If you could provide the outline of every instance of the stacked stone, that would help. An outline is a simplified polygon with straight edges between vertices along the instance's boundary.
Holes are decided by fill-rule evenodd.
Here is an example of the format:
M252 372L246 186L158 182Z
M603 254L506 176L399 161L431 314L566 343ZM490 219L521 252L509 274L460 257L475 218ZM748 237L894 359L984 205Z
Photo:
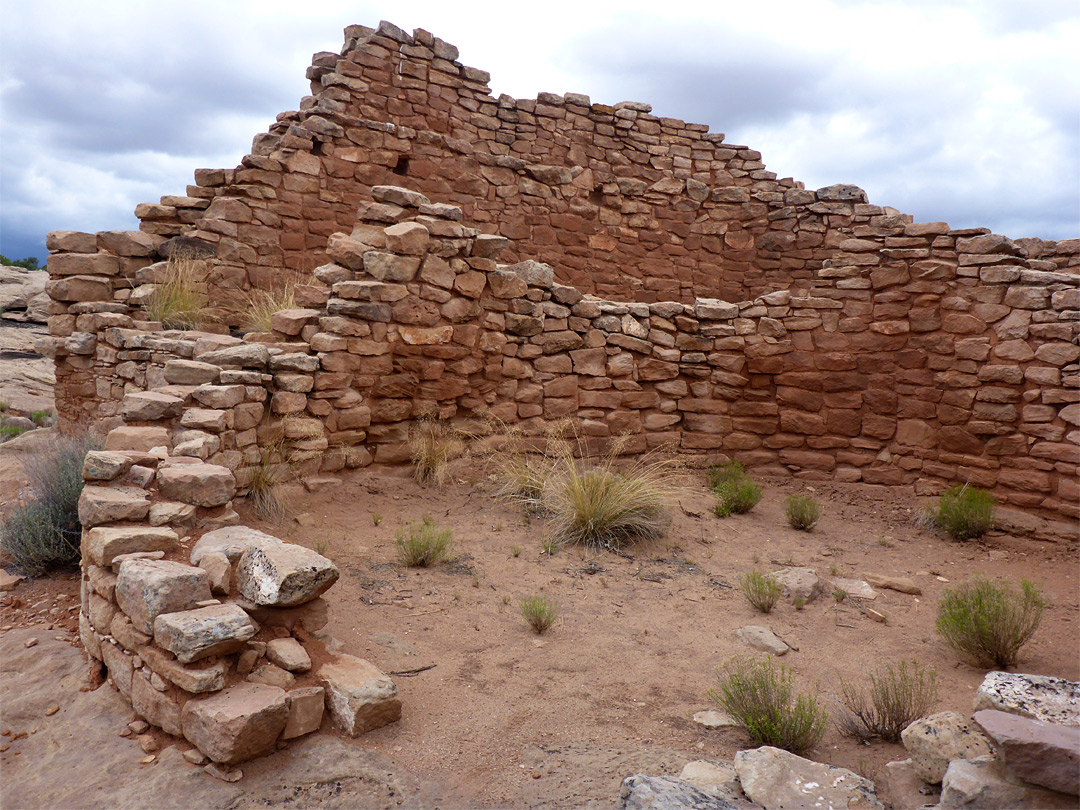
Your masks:
M229 505L237 484L229 469L189 456L170 455L167 431L146 426L110 431L105 450L88 453L83 470L86 483L80 501L83 577L80 634L86 652L104 666L109 679L143 719L170 734L184 737L212 762L230 766L274 750L284 741L319 730L327 706L335 723L353 736L399 718L400 704L393 682L367 662L340 653L315 666L312 657L326 659L328 645L336 651L340 645L320 632L327 624L327 606L321 595L339 578L333 562L310 550L240 525ZM125 400L125 410L176 407L155 392ZM209 529L195 544L187 533ZM160 438L166 443L146 447Z

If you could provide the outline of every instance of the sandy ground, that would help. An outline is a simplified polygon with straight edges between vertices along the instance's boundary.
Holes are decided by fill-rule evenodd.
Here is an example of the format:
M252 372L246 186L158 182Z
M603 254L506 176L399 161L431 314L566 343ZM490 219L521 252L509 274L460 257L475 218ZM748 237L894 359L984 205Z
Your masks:
M728 760L751 741L737 730L707 730L691 722L694 712L713 707L707 696L716 666L733 655L751 652L735 638L736 627L765 624L796 648L781 660L793 668L799 686L831 702L839 676L862 684L869 668L908 658L937 669L941 709L968 712L984 671L960 662L934 633L935 606L943 590L976 573L1011 581L1034 580L1053 598L1040 629L1022 654L1021 671L1080 679L1080 577L1075 525L1057 526L1058 543L1017 536L1042 522L1015 514L1016 530L996 531L979 542L957 543L916 528L926 503L905 489L767 480L764 499L751 514L717 519L701 473L692 473L673 507L673 521L664 538L630 549L626 556L573 549L544 553L545 523L491 496L496 486L483 462L457 461L452 484L420 488L405 469L351 472L311 492L290 490L290 516L281 526L261 522L241 503L245 522L325 553L341 567L341 581L329 592L331 631L351 652L368 658L395 676L405 706L402 721L358 739L358 747L380 757L394 773L416 776L414 802L430 807L612 808L622 779L631 773L675 774L692 759ZM800 610L784 601L768 616L754 611L734 587L739 572L796 565L813 567L820 576L857 577L866 572L912 577L924 591L918 597L885 590L862 604L888 616L885 625L867 618L856 603L825 595ZM0 627L74 628L77 581L57 576L18 586L13 605L0 606ZM429 569L405 569L396 563L395 531L426 515L453 531L455 561ZM831 729L810 757L879 778L885 762L905 757L901 745L855 743ZM517 608L521 597L539 592L558 600L563 614L552 630L539 637L526 626ZM823 520L809 535L786 526L781 502L791 492L813 493L823 504Z

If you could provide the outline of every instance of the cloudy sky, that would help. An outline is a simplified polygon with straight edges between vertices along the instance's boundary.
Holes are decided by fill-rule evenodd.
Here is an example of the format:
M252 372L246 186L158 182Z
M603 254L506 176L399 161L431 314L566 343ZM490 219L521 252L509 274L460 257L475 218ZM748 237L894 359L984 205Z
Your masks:
M923 221L947 221L955 227L986 226L1006 235L1059 239L1080 236L1080 6L1073 0L773 0L664 3L548 0L542 3L289 1L281 0L77 0L0 0L0 251L10 257L45 256L44 234L53 229L96 230L135 228L134 205L184 191L197 167L234 167L280 111L296 109L308 86L303 74L313 52L340 49L344 25L388 19L408 31L420 26L459 46L463 63L492 72L492 92L528 98L540 91L587 93L597 102L647 101L657 114L710 125L712 130L761 151L768 169L815 188L843 181L864 187L873 203L893 206Z

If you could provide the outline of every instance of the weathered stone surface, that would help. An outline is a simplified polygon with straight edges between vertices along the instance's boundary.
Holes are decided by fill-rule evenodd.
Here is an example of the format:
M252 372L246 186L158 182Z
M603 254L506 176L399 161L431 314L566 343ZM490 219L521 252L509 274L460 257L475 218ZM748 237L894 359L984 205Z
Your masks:
M90 450L84 458L83 467L83 478L88 481L111 481L126 473L131 467L133 463L132 457L122 452Z
M236 490L236 481L231 471L226 467L206 463L190 464L163 463L158 470L157 481L159 490L164 497L185 503L206 507L220 506L231 500Z
M922 595L922 590L914 581L909 578L878 574L868 573L864 574L865 581L871 586L900 592L913 595Z
M153 622L159 615L194 609L197 603L211 598L207 574L201 569L171 561L134 559L121 562L116 587L116 598L119 605L139 631L153 634Z
M89 528L108 523L123 521L140 521L148 515L150 503L145 490L132 487L109 487L86 485L81 493L78 504L79 520L83 527Z
M310 633L318 632L328 624L328 604L323 598L317 598L303 604L292 607L260 606L242 599L236 601L261 626L287 628L290 632L301 626Z
M310 657L302 645L295 638L287 637L274 639L267 643L266 654L268 660L290 672L305 672L311 669L312 663Z
M941 782L950 761L957 759L969 759L993 753L990 741L985 734L962 716L954 712L941 712L916 721L902 731L902 741L911 757L915 773L922 779L931 784L937 784Z
M994 742L997 752L1011 772L1025 781L1063 793L1080 794L1080 728L1052 724L996 710L981 710L974 713L974 721Z
M626 777L621 784L618 805L619 810L736 810L740 806L732 804L720 797L710 795L686 781L669 777L653 777L639 774Z
M325 687L327 694L327 705L335 724L347 734L354 737L398 720L401 715L401 703L394 682L369 662L343 653L332 661L320 667L317 674L320 683Z
M238 591L246 599L261 606L295 606L318 597L336 582L339 576L338 568L329 560L315 552L298 545L284 543L249 546L240 559L235 573Z
M896 810L918 810L935 803L940 790L926 783L915 774L911 758L886 763L883 776L875 782L877 793L886 799L887 803Z
M196 516L196 506L189 504L184 504L171 501L155 501L151 506L149 512L149 522L151 526L179 525L184 526L191 524Z
M756 749L739 751L735 754L734 765L744 792L748 798L767 809L829 807L867 810L884 810L884 805L878 800L873 783L847 770L804 759L781 749L765 746Z
M103 567L110 567L117 556L138 552L169 551L177 545L179 538L175 531L164 527L126 526L105 526L93 528L86 532L85 549L90 559L96 564Z
M231 589L232 571L232 565L226 555L220 552L209 552L202 555L198 565L207 572L212 593L219 595L228 595Z
M182 398L154 391L138 391L126 395L121 405L121 414L125 421L131 422L148 421L155 421L172 418L179 415L184 403Z
M139 649L139 654L148 667L160 676L187 692L194 694L221 690L224 686L227 668L225 660L210 661L205 659L198 662L198 666L186 666L179 662L168 653L154 646L147 644Z
M173 613L167 613L156 616L153 625L155 642L161 647L173 653L181 663L188 663L215 655L224 655L239 651L247 640L255 635L257 628L243 609L233 604L221 604Z
M296 678L293 674L273 663L265 663L256 670L247 676L246 680L253 683L266 684L288 690L295 684Z
M167 733L177 736L181 735L181 708L170 696L155 689L151 683L151 679L141 671L134 673L132 680L131 698L132 706L139 715L152 725L160 728Z
M244 368L264 369L269 361L269 350L265 345L248 343L229 347L205 351L200 353L196 352L195 359L204 363L220 367L234 366Z
M186 703L181 714L183 736L213 761L224 764L237 764L271 752L288 719L288 710L284 689L261 684L240 683L204 699L193 699Z
M111 622L110 629L111 635L126 649L132 652L138 652L152 640L151 636L136 629L127 616L122 612L118 611Z
M282 739L286 740L295 738L316 731L320 728L325 708L325 689L317 686L294 689L288 692L286 696L289 712L287 723L282 735Z
M823 589L823 583L814 571L809 568L784 568L771 574L781 586L783 590L784 596L792 600L801 599L808 604L821 594Z
M838 590L842 590L849 596L856 598L870 600L876 599L878 595L870 586L866 581L847 578L835 577L829 577L829 584L834 591Z
M108 451L129 451L148 452L156 447L172 447L168 429L161 427L139 427L126 425L112 429L106 437L104 449Z
M1030 787L1023 786L1010 782L1000 762L989 756L982 756L972 759L958 759L951 762L942 781L942 793L936 810L1065 810L1076 810L1076 797Z
M1010 713L1033 719L1075 727L1080 725L1080 683L1048 676L992 671L986 675L974 698L973 711L992 709Z
M163 371L166 382L172 385L188 385L195 386L215 383L218 379L221 370L219 366L212 363L182 359L171 359L166 361Z
M786 654L789 650L789 646L766 627L750 625L738 628L736 634L740 641L754 649L778 656Z
M678 779L690 784L708 795L725 801L731 807L743 810L760 810L760 806L746 798L742 790L733 764L728 762L719 763L702 760L688 762L680 772Z
M198 565L207 553L224 553L230 562L236 563L249 547L267 545L280 546L283 541L276 537L246 526L230 526L205 533L194 546L190 555L190 560L193 565Z
M697 712L693 715L693 722L706 728L714 729L719 728L734 727L738 727L739 723L727 713L714 710L705 710Z

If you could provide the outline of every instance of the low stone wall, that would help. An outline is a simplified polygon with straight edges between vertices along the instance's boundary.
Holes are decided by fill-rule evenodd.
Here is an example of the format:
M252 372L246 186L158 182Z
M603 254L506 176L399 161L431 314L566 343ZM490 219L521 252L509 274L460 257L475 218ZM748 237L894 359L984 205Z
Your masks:
M263 452L259 429L284 431L304 471L407 461L409 427L419 416L452 420L494 418L539 436L553 419L572 418L583 435L599 441L628 433L627 453L667 446L686 453L728 455L773 474L885 484L913 484L927 494L963 481L993 489L1003 502L1078 517L1080 276L1034 269L1013 241L979 231L955 231L940 223L902 224L884 212L868 216L864 236L844 241L802 294L783 289L752 300L636 303L601 300L556 282L553 268L531 261L501 266L495 260L508 241L464 224L461 210L398 187L376 187L351 232L333 235L326 246L333 263L319 267L301 297L309 306L275 315L272 334L222 335L153 332L111 274L54 277L49 289L68 311L54 318L72 333L52 339L66 396L95 387L65 415L108 423L141 418L130 392L147 391L216 412L212 417L188 413L176 426L183 451L235 469L242 486ZM100 252L78 261L118 267L121 257ZM135 269L150 277L161 264ZM55 236L57 246L76 236Z

